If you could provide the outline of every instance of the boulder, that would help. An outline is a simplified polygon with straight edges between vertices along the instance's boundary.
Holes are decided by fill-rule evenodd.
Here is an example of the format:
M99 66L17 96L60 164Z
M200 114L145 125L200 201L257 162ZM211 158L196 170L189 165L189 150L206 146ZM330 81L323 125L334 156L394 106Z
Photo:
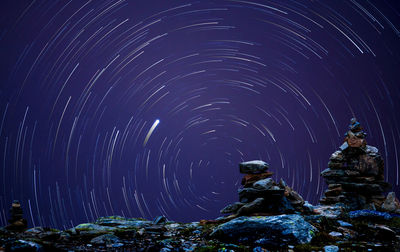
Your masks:
M249 174L258 174L266 172L269 167L269 164L263 161L259 160L252 160L254 161L249 161L240 163L239 166L240 169L240 173Z
M399 201L396 197L395 192L389 192L384 202L381 207L383 211L393 212L400 211L400 205Z
M213 238L230 241L231 240L247 243L261 243L264 245L268 245L277 246L283 244L302 244L309 243L313 237L317 229L307 222L304 219L301 215L294 214L292 215L284 215L257 217L239 217L216 227L210 235Z

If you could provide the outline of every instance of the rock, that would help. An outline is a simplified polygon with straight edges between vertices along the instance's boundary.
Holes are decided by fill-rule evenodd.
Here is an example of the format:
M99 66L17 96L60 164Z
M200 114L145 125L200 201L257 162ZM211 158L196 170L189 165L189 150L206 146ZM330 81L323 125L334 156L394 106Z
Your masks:
M262 197L266 198L269 200L278 200L282 198L284 193L284 189L272 190L260 190L252 188L242 188L244 189L239 189L238 191L240 202L247 203L254 200L254 199ZM242 200L247 198L247 201Z
M26 251L39 252L43 251L43 247L37 243L30 241L23 240L19 239L21 240L15 240L12 242L7 244L5 248L6 250L4 251Z
M349 223L344 221L339 220L337 221L341 227L352 227L353 225Z
M336 187L332 189L327 189L329 190L325 191L325 195L328 196L337 196L341 194L343 190L344 189L340 186L341 187Z
M220 213L226 214L231 213L236 213L239 209L240 208L245 205L245 203L239 202L235 202L235 203L228 205L224 208L221 211L220 209Z
M290 190L289 195L287 197L289 201L290 201L292 205L302 205L304 204L304 200L300 194L299 194L295 191L291 189Z
M391 229L388 227L384 225L376 224L375 226L374 224L372 228L376 230L377 232L377 234L376 235L380 237L382 239L389 240L393 240L396 236L396 232Z
M153 224L158 225L158 224L162 224L166 223L167 220L166 219L164 216L158 216L153 220Z
M155 234L160 234L166 231L167 230L164 226L158 225L151 225L153 226L145 227L145 229L146 233Z
M324 248L324 252L337 252L339 251L339 247L335 245L329 245L322 247Z
M371 202L371 203L367 204L366 203L363 207L363 209L371 210L375 211L376 209L375 204Z
M44 232L44 229L41 227L33 227L35 228L31 228L25 231L24 233L32 236L37 235L38 235L43 232Z
M120 216L111 216L107 217L102 217L96 220L95 224L103 226L116 227L136 228L140 228L152 225L153 223L150 221L141 219L131 218L132 219L122 217Z
M91 223L82 223L84 224L80 224L73 229L77 232L76 233L82 236L96 236L108 233L111 233L117 230L117 228L116 227L104 226Z
M210 235L213 238L224 240L233 240L246 243L251 243L263 238L262 243L264 245L279 245L283 243L296 244L300 244L309 243L317 230L317 229L304 220L302 216L294 214L292 215L283 215L260 217L240 217L218 226L214 230Z
M330 236L336 238L340 238L344 235L342 233L334 231L333 231L329 233Z
M329 168L325 169L325 170L321 172L321 176L326 177L341 177L345 175L344 171L342 170L334 170L330 168Z
M358 169L362 174L376 176L383 175L383 172L384 166L382 158L380 156L373 156L366 154L365 155L361 155L359 158L359 164Z
M306 214L313 213L314 213L314 206L307 201L305 201L302 207L303 207L304 211Z
M122 243L116 243L112 244L108 247L115 248L119 248L124 246L124 244Z
M329 205L333 204L338 203L345 199L346 198L342 195L337 195L339 196L329 196L323 197L320 201L320 203L325 205Z
M335 162L342 163L344 161L344 157L343 153L339 150L337 151L335 151L332 155L331 153L330 161Z
M268 163L265 162L260 160L252 160L254 161L249 161L240 163L239 167L240 169L240 173L249 174L257 174L266 172L266 171L269 167Z
M362 192L363 194L374 193L379 192L380 193L384 191L384 189L378 184L370 184L358 183L342 182L341 184L344 190L348 192L354 192L354 191L358 192Z
M348 137L348 138L347 142L349 146L349 147L356 148L358 148L364 146L366 144L364 139L358 138L355 136L352 136Z
M255 247L254 247L252 251L255 252L267 252L267 250L259 246Z
M112 234L106 234L95 237L89 242L96 245L112 244L115 243L119 243L120 241L118 237Z
M393 218L394 216L388 213L384 212L368 210L355 210L357 211L353 211L349 212L349 217L352 219L360 219L379 220L389 220Z
M263 208L264 198L258 198L253 201L242 206L237 212L238 215L244 215L258 212L262 212Z
M381 207L383 211L391 212L395 212L396 210L400 209L400 205L399 201L396 197L395 192L389 192L384 202Z
M241 184L245 187L253 186L252 185L253 183L262 179L264 179L272 176L273 174L273 172L264 172L266 173L254 174L249 174L242 178Z
M338 227L337 230L338 231L342 233L343 233L343 239L348 240L353 240L357 238L359 234L355 231L345 227Z
M329 219L336 219L340 217L344 212L344 209L340 206L315 206L314 211L316 213L320 215Z
M341 152L342 150L342 152L348 149L349 147L348 143L346 142L344 142L339 148Z
M253 184L253 188L259 190L268 190L272 188L275 184L275 183L271 178L267 178L258 181Z
M279 182L279 184L281 188L285 188L287 185L287 183L281 178Z

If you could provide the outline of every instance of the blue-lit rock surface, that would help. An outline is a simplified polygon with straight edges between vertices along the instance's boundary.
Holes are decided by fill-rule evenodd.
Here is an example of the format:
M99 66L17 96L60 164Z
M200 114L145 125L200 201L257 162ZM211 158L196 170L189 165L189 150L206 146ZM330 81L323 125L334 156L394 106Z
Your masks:
M277 245L285 243L288 244L300 244L309 243L317 231L317 229L307 222L304 219L301 215L280 215L276 216L240 217L218 226L214 230L211 234L211 237L219 238L223 240L231 240L246 243L259 243L265 245Z

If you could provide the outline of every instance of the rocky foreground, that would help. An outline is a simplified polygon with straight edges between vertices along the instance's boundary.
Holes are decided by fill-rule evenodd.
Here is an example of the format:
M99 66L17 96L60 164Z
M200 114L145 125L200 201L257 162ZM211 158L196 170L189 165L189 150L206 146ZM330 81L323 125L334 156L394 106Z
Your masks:
M168 221L161 217L153 221L141 219L129 219L118 216L103 217L92 223L85 223L64 231L48 228L35 227L22 232L9 231L4 228L0 228L0 250L13 251L178 251L312 251L400 251L400 215L370 210L359 210L347 212L342 208L337 206L316 206L310 215L288 214L272 216L242 216L231 220L227 217L212 221L205 221L189 223L180 223Z

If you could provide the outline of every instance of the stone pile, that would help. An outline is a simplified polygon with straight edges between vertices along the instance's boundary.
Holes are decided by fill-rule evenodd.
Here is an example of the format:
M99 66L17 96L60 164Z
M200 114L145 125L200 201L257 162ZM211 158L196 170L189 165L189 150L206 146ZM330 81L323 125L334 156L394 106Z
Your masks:
M299 194L293 190L281 179L279 183L276 183L271 177L274 173L267 171L269 166L266 162L259 160L244 162L239 164L241 174L246 174L241 181L243 188L238 190L239 197L239 201L229 205L222 209L220 213L227 214L231 214L235 216L266 215L270 215L287 213L302 212L305 210L304 206L305 202Z
M358 121L353 117L349 126L349 130L346 132L344 142L337 151L332 154L327 168L321 174L328 184L328 188L325 192L325 196L319 201L323 205L334 205L339 204L350 210L362 209L381 210L385 210L384 203L391 208L395 208L395 196L391 192L388 199L382 194L392 186L384 181L384 162L376 147L367 145L365 138L366 134Z
M14 201L10 210L10 218L8 221L10 224L6 227L8 230L19 231L24 231L27 227L27 223L26 219L23 218L23 212L20 204L19 201L15 200Z

